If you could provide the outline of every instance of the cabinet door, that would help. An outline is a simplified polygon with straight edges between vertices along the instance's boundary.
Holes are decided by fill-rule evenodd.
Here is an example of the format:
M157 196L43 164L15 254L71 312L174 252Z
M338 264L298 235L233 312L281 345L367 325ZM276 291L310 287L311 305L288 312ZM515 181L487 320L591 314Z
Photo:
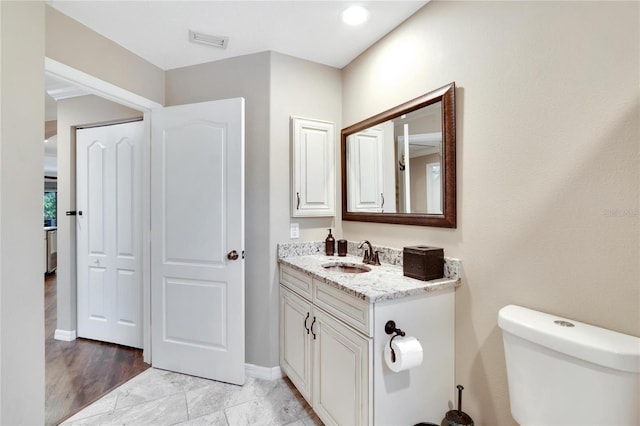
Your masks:
M285 287L280 285L280 365L282 369L306 400L311 404L311 338L310 329L312 321L311 314L311 304Z
M334 148L335 132L333 123L296 117L292 117L292 217L319 216L335 216L335 159Z
M384 129L380 127L374 127L349 136L347 143L348 174L347 178L349 191L348 198L349 202L348 210L352 212L395 212L395 187L385 207L384 184L385 177L383 152L384 146ZM390 175L389 180L394 178Z
M314 309L313 314L314 320L312 330L314 349L313 363L314 367L313 384L313 409L326 425L365 425L370 423L370 382L369 362L371 351L371 340L365 338L350 328L319 309Z

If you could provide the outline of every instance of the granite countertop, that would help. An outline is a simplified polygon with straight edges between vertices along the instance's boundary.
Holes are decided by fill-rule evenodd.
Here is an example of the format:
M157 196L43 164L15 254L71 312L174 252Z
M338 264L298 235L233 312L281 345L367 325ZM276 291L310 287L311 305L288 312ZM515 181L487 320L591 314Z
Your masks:
M370 303L374 303L422 294L426 293L459 286L460 282L459 276L428 281L423 281L403 276L403 267L384 263L380 266L370 265L364 265L370 267L371 271L364 273L344 273L328 270L321 266L328 263L341 262L362 265L362 257L350 255L345 257L329 256L322 254L308 254L279 258L279 263L308 274L321 281Z

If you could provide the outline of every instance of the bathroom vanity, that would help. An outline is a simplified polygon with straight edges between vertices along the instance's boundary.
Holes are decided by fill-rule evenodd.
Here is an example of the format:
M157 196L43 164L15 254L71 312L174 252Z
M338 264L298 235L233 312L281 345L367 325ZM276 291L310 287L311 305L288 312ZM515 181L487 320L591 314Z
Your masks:
M325 268L340 264L362 265L361 257L350 255L346 257L328 256L319 253L320 242L291 250L291 244L279 246L280 280L280 367L326 425L412 425L424 421L439 422L453 400L454 393L454 292L459 283L459 262L448 258L445 265L445 278L431 281L421 281L403 276L401 266L385 263L389 258L402 259L397 254L383 257L381 266L365 265L371 270L361 273L340 272L342 268ZM391 336L384 331L388 320L394 320L397 327L419 340L423 349L423 363L416 367L395 373L384 362L384 346L390 344Z

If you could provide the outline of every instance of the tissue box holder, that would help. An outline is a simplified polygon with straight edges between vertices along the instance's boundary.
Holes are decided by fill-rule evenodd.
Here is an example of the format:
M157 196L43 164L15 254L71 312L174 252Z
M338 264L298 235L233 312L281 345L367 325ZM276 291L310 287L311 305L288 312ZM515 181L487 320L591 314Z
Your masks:
M411 246L403 248L403 275L409 277L425 281L444 278L444 253L442 248L423 246Z

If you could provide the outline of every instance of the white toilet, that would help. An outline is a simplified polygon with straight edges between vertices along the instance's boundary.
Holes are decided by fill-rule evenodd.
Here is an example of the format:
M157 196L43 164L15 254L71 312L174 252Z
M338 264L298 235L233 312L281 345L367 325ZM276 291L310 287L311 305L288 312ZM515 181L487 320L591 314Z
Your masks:
M640 338L631 336L509 304L499 311L498 323L503 333L511 412L515 420L522 426L583 425L640 425Z

